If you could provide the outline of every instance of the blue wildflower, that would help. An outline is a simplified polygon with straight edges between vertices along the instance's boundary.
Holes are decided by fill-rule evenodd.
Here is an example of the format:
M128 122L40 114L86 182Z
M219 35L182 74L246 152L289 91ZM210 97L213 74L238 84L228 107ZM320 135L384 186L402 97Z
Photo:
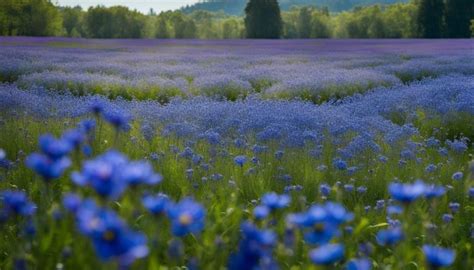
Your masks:
M240 155L241 156L236 156L234 159L234 161L238 166L243 167L243 166L246 162L247 160L246 156Z
M249 222L244 222L241 226L242 236L237 253L231 255L228 266L229 270L252 269L276 269L272 255L272 251L276 243L277 238L274 232L267 230L259 230L256 226Z
M72 129L64 132L61 138L63 140L68 143L72 147L77 149L86 139L86 136L81 130L77 129Z
M72 213L76 213L80 206L81 206L82 200L80 196L74 193L68 193L63 196L62 202L65 209Z
M442 219L445 223L449 223L452 222L453 218L454 219L453 215L449 214L444 214L442 215Z
M377 233L376 238L378 244L384 246L389 245L389 246L397 244L400 240L402 240L404 236L402 230L399 228L389 228L391 229L381 230Z
M450 210L455 213L459 211L460 205L459 203L455 202L450 202L449 205Z
M432 267L436 268L440 267L444 267L452 265L455 259L456 255L454 250L439 247L428 245L424 245L423 248L423 252L424 252L427 263Z
M107 261L111 259L116 259L120 265L126 266L131 264L137 259L142 258L148 255L148 250L146 237L143 234L132 231L126 225L114 212L101 208L97 207L93 201L87 200L79 208L76 213L77 224L81 233L87 236L91 239L98 257L102 260Z
M176 204L169 206L167 210L168 215L171 220L172 224L172 231L175 236L184 236L190 233L196 234L200 232L204 228L205 210L202 205L195 202L190 198L186 198Z
M128 160L121 153L111 150L93 160L86 161L84 164L81 172L74 172L71 177L74 183L80 186L90 186L102 197L114 199L119 197L123 193L127 186L127 182L124 181L121 173L127 164Z
M456 181L462 180L464 175L463 174L462 172L456 172L452 175L452 179Z
M26 162L27 167L31 169L41 176L46 180L50 180L55 179L60 177L67 168L71 165L71 160L67 157L63 157L59 159L52 159L46 155L37 153L33 153L27 157Z
M274 210L283 208L287 207L290 203L291 199L288 195L284 194L283 195L279 195L273 192L263 195L262 200L262 204L269 208L270 210Z
M108 111L104 113L103 114L104 119L108 122L118 130L127 131L131 128L129 122L130 120L128 116L118 111Z
M368 270L372 269L372 264L370 260L366 258L362 258L358 259L353 259L348 262L346 266L346 270Z
M155 173L152 166L148 162L140 161L131 162L124 166L121 170L121 178L127 183L132 186L135 186L141 184L151 185L155 185L161 182L163 178L160 174Z
M258 220L264 219L269 215L270 211L270 209L266 206L260 205L256 207L255 206L253 213L254 217Z
M163 194L164 193L160 193L156 195L147 195L142 198L142 203L145 208L152 213L156 215L158 215L166 212L167 208L170 204L170 200L167 195Z
M333 264L338 261L342 260L344 256L344 245L340 244L325 244L327 245L323 245L318 248L311 251L310 250L309 257L311 261L311 262L317 265L329 265Z
M344 190L347 192L351 192L354 191L354 185L350 184L345 184L344 186Z
M35 204L29 201L27 195L21 191L5 190L0 192L0 202L2 202L0 210L0 222L2 219L6 219L12 215L16 215L28 217L33 215L37 208Z
M331 188L329 185L325 184L321 184L319 188L320 191L322 195L327 197L330 194Z
M389 191L391 196L396 200L407 203L407 202L411 202L415 200L421 196L425 194L426 189L426 185L421 181L419 180L412 184L392 183L389 186Z
M337 160L336 158L333 162L334 167L338 169L339 170L346 170L347 168L347 162L339 158Z
M39 145L42 152L50 158L54 160L57 160L62 158L67 155L73 150L73 146L68 140L62 139L56 139L50 134L45 134L47 135L42 135L39 139Z
M433 185L429 185L425 187L425 197L429 199L443 196L446 192L446 188L445 188L442 186Z

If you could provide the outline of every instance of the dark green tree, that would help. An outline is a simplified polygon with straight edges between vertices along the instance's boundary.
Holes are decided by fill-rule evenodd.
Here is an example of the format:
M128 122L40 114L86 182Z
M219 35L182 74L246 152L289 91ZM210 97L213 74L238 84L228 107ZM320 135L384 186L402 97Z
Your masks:
M68 37L79 37L83 35L82 26L83 12L81 7L79 6L75 6L77 7L66 7L62 9L63 25L64 28Z
M156 32L155 36L158 38L164 38L162 39L170 38L170 34L168 28L167 22L165 18L161 18L161 17L157 19L156 28Z
M269 38L271 39L280 38L281 34L282 34L283 24L281 16L280 8L277 0L250 0L247 4L245 11L245 18L246 38Z
M299 11L299 13L297 25L298 30L299 38L309 38L311 34L311 20L312 18L311 13L312 13L310 8L308 7L302 7Z
M445 22L446 26L446 36L450 38L470 38L470 21L474 16L474 0L446 0Z
M423 38L440 38L442 35L443 20L444 6L443 0L420 0L418 6L417 20L418 30L419 36Z

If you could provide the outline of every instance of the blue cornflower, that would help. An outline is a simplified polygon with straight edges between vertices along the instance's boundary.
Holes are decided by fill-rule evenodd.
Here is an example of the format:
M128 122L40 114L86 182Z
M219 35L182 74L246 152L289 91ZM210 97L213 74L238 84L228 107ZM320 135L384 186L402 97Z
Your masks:
M74 145L69 142L68 140L64 139L58 139L54 138L51 134L44 134L46 135L42 135L39 139L39 145L42 152L50 158L54 160L57 160L62 158L70 153L73 149Z
M143 234L132 231L126 225L124 221L119 218L117 214L109 210L97 207L94 202L86 199L76 212L77 225L81 233L89 237L92 241L95 250L99 258L105 261L112 259L118 260L119 264L124 266L129 265L137 259L142 258L148 255L148 250L146 237Z
M425 255L426 260L429 265L435 268L442 267L444 267L452 265L455 259L456 255L454 250L439 247L428 245L424 245L423 247L423 251Z
M449 205L450 210L455 213L456 212L458 212L460 207L460 204L456 202L450 202Z
M37 153L33 153L27 157L26 162L27 167L31 169L41 176L46 180L50 180L55 179L60 177L67 168L71 165L71 160L67 157L63 157L59 159L52 159L46 155Z
M96 121L92 119L84 119L86 120L82 120L78 125L78 129L87 134L95 130L96 126Z
M408 203L406 202L411 202L415 200L421 196L425 194L426 189L426 185L421 181L419 180L412 184L392 183L389 186L389 192L393 199L403 202Z
M443 196L446 192L446 188L442 186L433 185L429 185L425 187L425 197L429 199Z
M322 195L327 197L330 194L331 188L329 185L325 184L321 184L319 188L320 191Z
M186 198L176 204L169 206L167 210L168 215L171 220L172 224L172 231L175 236L184 236L190 233L196 234L200 232L204 227L205 211L204 207L196 202L190 198Z
M252 269L276 269L274 265L274 261L272 257L272 252L277 240L275 233L269 230L260 230L253 224L249 222L244 222L241 226L242 236L237 253L231 255L228 266L229 270Z
M442 219L445 223L449 223L452 222L453 218L454 219L453 215L449 214L443 214Z
M21 191L5 190L0 193L0 200L1 204L0 213L0 221L6 219L12 215L16 215L28 217L34 214L37 208L35 204L29 201L27 195Z
M152 213L156 215L158 215L166 212L167 208L170 204L170 200L167 195L163 194L164 193L160 193L156 195L148 195L143 197L142 199L142 203L145 208Z
M153 185L160 183L162 180L162 176L154 172L153 168L150 163L142 161L134 161L136 162L131 162L124 166L121 170L121 178L127 183L131 186L135 186L140 184Z
M358 259L354 259L350 260L346 266L346 270L368 270L372 269L372 263L369 259L365 258L362 258Z
M74 193L68 193L63 196L62 202L65 209L72 213L76 213L82 203L82 200L80 196Z
M6 159L6 152L2 149L0 147L0 160L2 160Z
M338 158L339 159L335 159L333 162L334 167L338 169L339 170L346 170L347 168L347 162L343 160Z
M238 166L243 167L243 166L246 162L247 160L246 156L240 155L241 156L236 156L234 159L234 161Z
M71 177L74 183L81 186L90 186L102 197L114 199L120 196L127 187L127 183L123 180L121 172L126 166L128 161L125 156L124 156L118 152L111 150L93 160L87 161L84 164L81 172L74 172Z
M264 219L269 215L270 211L270 209L266 206L260 205L256 207L255 206L253 213L254 217L258 220Z
M330 265L344 258L344 245L340 244L325 244L316 249L314 249L309 253L309 257L312 262L317 265Z
M468 194L470 198L474 198L474 187L470 187L468 193Z
M366 193L367 191L367 187L364 186L360 186L357 188L357 192L360 193Z
M389 228L391 229L381 230L377 233L376 238L378 244L383 246L388 245L393 245L397 244L400 240L402 240L404 236L402 230L399 228Z
M433 164L429 164L425 169L425 170L427 173L431 173L435 171L437 168L437 166Z
M104 119L112 125L118 130L127 131L131 128L129 123L130 119L128 116L118 111L108 111L104 113L103 114Z
M378 210L382 210L385 206L385 200L377 200L376 203L375 209Z
M462 180L464 175L463 174L462 172L456 172L452 175L452 179L456 181Z
M270 209L270 210L274 210L283 208L287 207L290 203L291 199L290 196L289 196L285 194L279 195L273 192L263 195L262 200L262 204Z
M77 129L72 129L64 132L61 138L63 140L68 143L72 147L77 149L86 139L86 136L81 130Z
M275 158L279 160L281 160L281 159L283 156L284 155L284 151L280 150L279 150L275 152Z
M392 205L387 207L387 212L389 215L400 214L403 212L403 208L397 205Z
M354 189L354 185L350 184L345 184L344 187L345 191L348 192L352 192Z

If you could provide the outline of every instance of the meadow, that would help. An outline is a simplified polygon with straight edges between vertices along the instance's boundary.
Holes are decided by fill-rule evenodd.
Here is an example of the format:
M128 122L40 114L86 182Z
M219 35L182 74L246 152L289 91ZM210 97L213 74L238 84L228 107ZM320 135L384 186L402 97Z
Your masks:
M220 41L96 40L53 38L0 38L0 269L359 269L473 269L474 265L474 57L472 40L366 40Z

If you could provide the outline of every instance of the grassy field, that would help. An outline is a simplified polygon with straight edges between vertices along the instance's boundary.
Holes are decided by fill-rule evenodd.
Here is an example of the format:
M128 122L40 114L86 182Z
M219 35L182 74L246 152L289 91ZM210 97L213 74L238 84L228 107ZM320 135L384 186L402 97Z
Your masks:
M473 155L474 123L474 67L469 49L473 41L253 41L115 41L19 38L2 38L0 45L0 79L0 222L0 269L224 269L472 269L474 265L474 171Z

